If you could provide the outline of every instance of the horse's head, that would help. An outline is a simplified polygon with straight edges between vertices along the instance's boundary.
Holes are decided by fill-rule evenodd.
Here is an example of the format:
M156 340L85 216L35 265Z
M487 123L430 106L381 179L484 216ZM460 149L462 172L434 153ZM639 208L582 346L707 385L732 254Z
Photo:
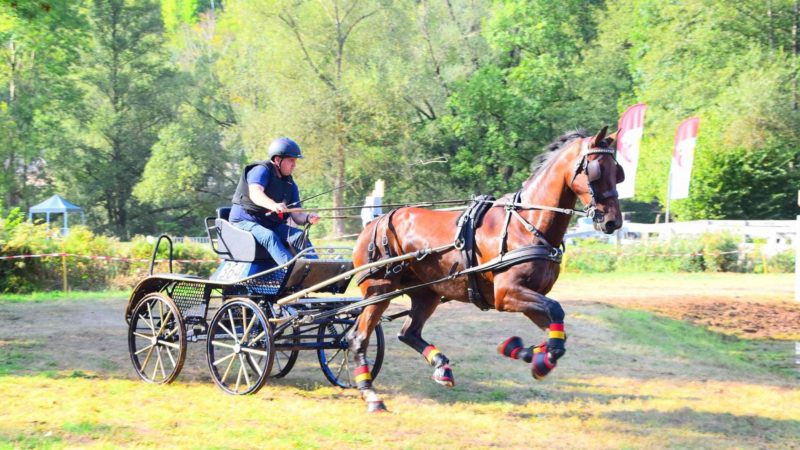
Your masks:
M593 220L596 228L607 234L611 234L622 226L622 219L616 185L624 180L624 172L622 167L617 163L614 149L616 138L616 133L606 136L606 126L597 135L583 138L580 143L580 149L574 161L574 170L568 174L567 184L580 199L589 215Z

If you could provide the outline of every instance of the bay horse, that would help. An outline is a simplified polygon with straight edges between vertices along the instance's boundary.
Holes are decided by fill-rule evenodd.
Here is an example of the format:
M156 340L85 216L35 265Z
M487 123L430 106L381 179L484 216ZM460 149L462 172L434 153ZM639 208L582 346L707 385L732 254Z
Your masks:
M456 276L466 265L456 245L411 263L371 273L362 278L360 286L364 299L410 287L411 308L397 338L421 354L434 369L433 380L447 387L454 386L454 377L448 359L442 351L423 339L421 332L426 321L444 299L466 302L472 294L481 294L486 306L501 311L522 313L541 329L548 331L548 339L540 345L525 347L519 337L511 337L497 347L502 355L530 363L533 376L539 380L550 372L565 352L564 312L558 302L546 296L559 276L561 251L563 239L578 198L584 204L597 229L609 234L623 225L615 185L624 179L624 173L616 161L613 149L616 133L607 137L605 128L592 137L577 131L563 135L548 146L545 159L524 183L516 194L507 194L491 204L482 220L474 229L474 258L479 265L490 262L502 253L528 249L532 257L498 268L479 273L472 287L478 293L470 293L468 276ZM362 266L378 256L384 258L443 246L454 241L460 212L403 207L374 220L359 234L353 257L355 267ZM387 408L373 387L366 356L370 336L391 300L385 300L365 307L348 337L348 342L355 360L355 379L370 412L383 411ZM538 206L525 208L525 204Z

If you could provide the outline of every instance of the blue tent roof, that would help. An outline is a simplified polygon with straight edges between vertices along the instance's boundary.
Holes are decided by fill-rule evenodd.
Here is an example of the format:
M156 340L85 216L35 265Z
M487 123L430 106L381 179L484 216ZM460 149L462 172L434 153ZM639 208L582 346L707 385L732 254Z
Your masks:
M73 204L56 194L43 202L30 208L28 213L62 213L78 211L83 211L83 209Z

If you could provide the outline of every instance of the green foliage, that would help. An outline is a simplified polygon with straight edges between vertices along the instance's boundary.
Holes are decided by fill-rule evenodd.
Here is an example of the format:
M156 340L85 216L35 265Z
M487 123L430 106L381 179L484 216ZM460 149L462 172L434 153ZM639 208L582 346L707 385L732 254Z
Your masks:
M763 264L766 263L769 272L794 272L794 260L791 252L783 252L768 258L760 256L760 247L755 247L754 252L739 248L739 239L727 233L706 233L695 237L674 237L668 241L648 241L620 246L589 240L580 240L576 245L568 246L563 265L565 271L586 273L623 272L633 273L640 272L764 272Z
M798 16L791 1L653 0L562 1L528 0L449 2L382 0L225 2L206 0L85 0L77 2L0 2L0 197L5 205L26 207L56 190L86 206L91 229L120 237L163 232L201 234L203 217L229 202L243 163L263 158L268 141L281 134L297 138L306 154L296 173L304 197L350 182L349 186L315 200L314 205L359 203L378 177L387 180L386 202L465 197L473 193L498 194L516 189L530 172L530 161L555 137L579 126L591 132L616 122L620 111L637 101L649 104L639 166L636 198L622 203L637 221L651 221L664 210L674 129L683 119L696 114L701 120L690 198L671 202L671 214L679 219L788 219L800 214L795 198L800 179L796 38L791 30ZM358 231L358 220L317 227L339 233ZM425 163L444 156L447 162Z
M68 254L64 258L57 256L4 260L0 260L0 293L25 293L63 289L63 276L66 269L69 288L77 290L100 290L112 287L119 289L129 289L148 273L153 244L143 237L138 237L130 243L120 243L116 238L95 234L83 226L72 227L66 236L62 236L58 228L52 228L46 224L34 224L20 220L21 213L15 209L5 218L0 218L0 255L19 255ZM207 262L175 262L173 268L175 272L208 277L218 264L216 256L208 246L188 242L175 244L173 255L174 260L203 260ZM157 258L169 259L168 247L164 241ZM162 272L170 271L167 261L157 264L156 270ZM115 259L95 259L90 256L110 257ZM132 259L143 261L128 261Z

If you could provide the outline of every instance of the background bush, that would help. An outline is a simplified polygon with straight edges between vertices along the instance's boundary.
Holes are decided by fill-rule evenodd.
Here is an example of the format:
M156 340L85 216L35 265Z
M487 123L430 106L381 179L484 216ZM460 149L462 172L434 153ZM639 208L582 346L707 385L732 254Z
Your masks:
M709 233L694 237L675 237L669 241L652 240L622 245L611 244L587 238L568 245L563 264L565 271L588 273L593 272L794 272L795 252L791 249L772 255L762 253L763 243L740 244L740 237L725 233ZM0 213L0 255L16 255L62 253L79 256L69 256L65 258L70 289L90 290L115 289L131 289L147 275L155 241L142 236L136 236L129 242L122 242L112 237L95 234L85 227L75 225L67 236L62 236L57 228L27 222L25 214L14 208L4 218ZM22 293L62 289L62 257L52 257L9 260L0 260L0 293ZM175 243L173 251L173 272L208 278L218 265L218 258L207 244ZM168 260L169 254L167 242L162 242L156 259ZM165 261L155 264L154 273L169 272L169 264ZM85 258L80 256L105 256L122 260ZM204 260L208 262L178 262L178 260Z
M69 288L78 290L129 289L148 274L154 243L139 235L130 242L124 243L113 237L95 234L83 226L71 227L68 235L62 236L58 228L52 228L45 224L33 224L26 221L25 214L15 208L4 218L0 217L0 255L24 255L58 253L70 254L65 259ZM60 256L6 260L0 260L0 293L23 293L63 289L63 262ZM173 272L208 277L218 265L217 257L208 246L189 242L174 244L173 255L174 260L209 260L210 262L173 263ZM167 242L162 242L157 259L167 259L169 255ZM169 272L169 266L167 262L156 263L155 272ZM110 259L94 259L81 256L104 256ZM127 261L131 259L140 259L145 261ZM125 260L115 260L109 258L120 258Z

